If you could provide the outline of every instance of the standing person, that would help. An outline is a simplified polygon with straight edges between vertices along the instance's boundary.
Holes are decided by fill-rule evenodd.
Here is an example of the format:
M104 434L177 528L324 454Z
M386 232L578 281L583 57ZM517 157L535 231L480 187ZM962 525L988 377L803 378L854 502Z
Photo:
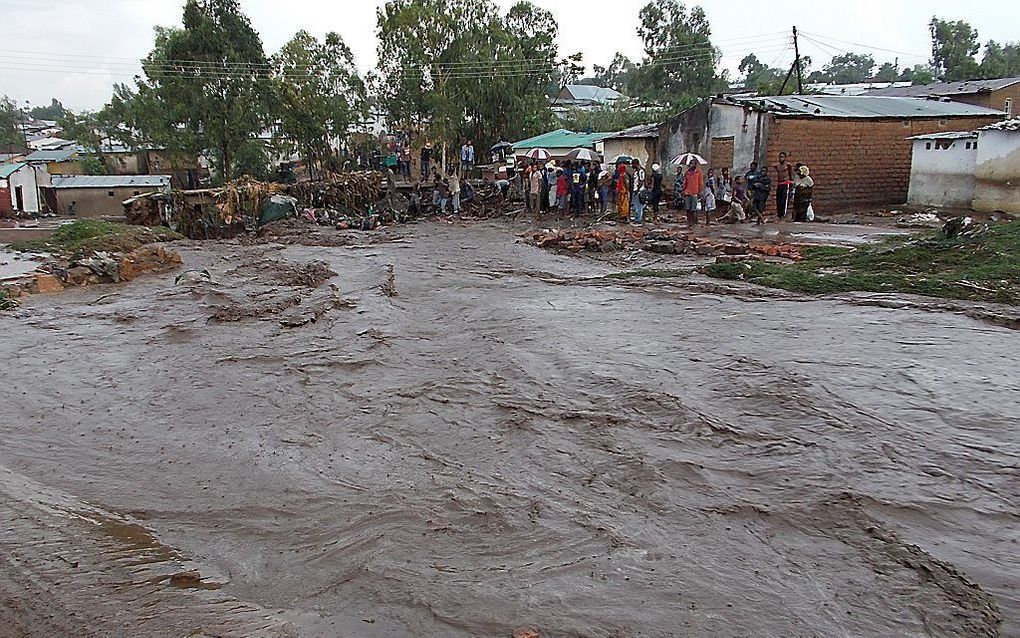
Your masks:
M434 206L438 206L441 200L441 190L442 178L438 171L438 167L433 166L431 169L431 174L433 186L433 196L432 198Z
M715 170L710 168L705 179L705 186L701 198L703 207L706 217L706 225L711 225L711 217L716 209L716 190L718 186L718 179L715 175Z
M530 211L535 218L536 223L541 219L541 202L543 190L543 172L536 167L532 166L528 177L528 199Z
M403 178L409 181L411 178L411 153L409 144L405 143L400 152L400 171Z
M469 139L461 148L461 169L464 174L467 175L474 163L474 149L472 140Z
M423 181L429 178L430 172L430 164L433 150L431 144L432 143L426 143L422 148L420 153L421 167L421 178Z
M566 170L562 169L557 169L556 188L556 200L558 209L561 215L566 211L568 205L569 181L568 183L567 171L570 171L568 162Z
M733 182L728 167L722 167L720 176L716 178L716 204L720 214L727 214L732 197Z
M570 197L571 199L570 208L572 212L579 215L584 212L584 191L587 178L587 170L582 162L577 162L570 179Z
M639 159L635 158L632 161L633 181L631 191L632 220L635 224L643 224L644 205L643 196L648 197L645 193L646 172L642 166Z
M615 187L617 207L617 212L620 217L622 222L627 222L630 218L630 206L632 186L632 179L624 164L617 165L617 175Z
M448 180L442 177L437 171L438 182L439 212L444 214L445 212L446 205L450 198L450 186Z
M548 188L547 192L548 196L547 200L548 204L547 208L550 212L555 211L557 200L557 191L558 187L557 180L558 177L557 168L554 161L550 161L546 166L545 172Z
M684 208L687 214L688 224L692 226L697 224L697 212L700 202L700 198L705 186L704 176L698 165L697 160L692 159L683 177L683 182Z
M452 202L452 209L454 214L459 215L460 213L460 207L461 185L460 178L456 167L451 167L451 170L447 180Z
M780 220L785 219L788 210L790 195L790 191L793 185L794 177L794 167L787 160L787 154L780 151L777 164L775 167L777 175L777 186L776 193L777 215Z
M807 213L812 200L814 181L807 166L801 165L798 169L798 174L793 183L793 196L794 222L805 222L809 221Z
M598 174L598 182L599 205L600 215L605 215L608 209L610 202L610 193L613 183L613 174L604 166Z
M768 170L761 170L756 162L752 162L750 169L746 177L752 203L752 208L751 215L755 217L760 223L764 223L765 218L764 215L769 195L771 191L771 178Z
M650 203L656 222L658 219L659 207L663 193L663 176L661 172L661 166L657 163L653 163L651 167L652 171L651 180Z
M589 166L588 179L586 186L586 197L587 209L590 214L595 214L598 209L600 197L600 190L599 186L600 174L600 168L598 162L591 162Z

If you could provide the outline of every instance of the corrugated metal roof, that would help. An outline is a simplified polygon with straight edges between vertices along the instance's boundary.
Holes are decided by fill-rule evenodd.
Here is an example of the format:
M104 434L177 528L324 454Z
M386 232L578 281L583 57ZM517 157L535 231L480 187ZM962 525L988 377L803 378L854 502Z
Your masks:
M940 82L924 85L901 87L892 87L870 90L866 95L873 96L900 97L916 97L966 95L999 90L1020 82L1020 77L1011 77L998 79L980 80L973 80L953 82Z
M778 115L827 117L832 118L889 118L987 116L1003 115L999 111L962 103L899 97L806 95L745 98L740 98L738 102L761 106Z
M906 139L923 140L947 140L964 139L977 138L978 136L977 131L965 131L963 132L949 132L926 134L912 136Z
M661 124L647 124L645 125L639 125L625 129L616 133L610 134L602 139L637 138L658 138Z
M7 164L0 165L0 179L5 179L27 165L23 162L19 163Z
M605 87L586 85L568 85L564 88L572 96L574 100L604 103L609 103L625 97L624 95L613 89Z
M609 133L581 133L570 131L566 129L558 129L531 138L513 143L514 150L523 150L535 148L556 149L581 147L586 148L592 147L596 142L613 134Z
M53 188L108 188L137 186L158 188L170 186L171 176L167 175L80 175L78 176L55 176L51 179Z
M66 161L76 154L76 151L72 149L65 149L63 150L39 150L32 153L25 158L26 161L33 162L55 162Z

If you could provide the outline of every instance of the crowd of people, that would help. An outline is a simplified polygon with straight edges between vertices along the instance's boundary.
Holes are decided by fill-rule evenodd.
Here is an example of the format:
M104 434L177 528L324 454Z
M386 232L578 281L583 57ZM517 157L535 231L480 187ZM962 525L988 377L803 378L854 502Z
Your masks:
M643 224L646 210L658 217L664 193L662 167L654 162L647 171L637 158L611 165L594 162L551 160L544 163L526 159L522 173L527 209L537 220L545 213L566 214L615 214L620 221ZM744 174L734 176L729 168L702 170L700 162L693 160L677 168L673 191L672 208L685 213L689 224L696 225L702 212L706 222L742 223L748 221L764 225L766 207L773 190L772 172L754 162ZM813 221L811 203L814 184L809 168L802 164L790 164L785 153L781 153L775 167L777 216L780 221L790 217L797 222Z

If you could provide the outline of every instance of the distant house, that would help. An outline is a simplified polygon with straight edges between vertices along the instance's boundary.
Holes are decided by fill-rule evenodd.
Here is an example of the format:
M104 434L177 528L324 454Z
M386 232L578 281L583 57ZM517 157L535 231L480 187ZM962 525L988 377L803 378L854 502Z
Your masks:
M814 83L805 85L804 88L810 93L814 93L826 95L834 95L851 96L864 95L871 91L888 88L902 88L912 86L911 82L864 82L860 83L842 84Z
M558 129L513 143L514 154L518 157L523 157L530 149L541 148L547 150L553 158L560 159L575 148L584 148L596 151L596 144L611 133L583 133L575 132L565 129Z
M978 148L975 171L975 193L973 208L978 211L989 212L1001 211L1020 214L1020 117L982 127L978 132Z
M973 131L934 133L912 136L913 146L910 178L907 202L914 205L959 208L970 208L974 199L975 187L975 171L978 153L978 133Z
M37 171L29 164L25 162L0 165L0 217L8 216L14 213L40 213L39 187Z
M752 161L771 167L777 163L779 152L786 152L791 163L802 162L809 166L815 181L814 204L817 211L829 211L848 207L903 203L907 200L914 135L971 130L1001 120L1002 112L968 104L920 99L865 96L852 97L809 95L706 100L663 124L657 149L664 168L676 156L685 152L699 153L717 170L726 167L742 175Z
M57 137L53 137L42 133L35 136L30 136L27 143L29 147L35 150L43 150L45 151L71 148L77 145L75 141L67 140Z
M608 162L621 155L626 155L640 160L643 166L647 167L653 163L660 162L659 154L660 124L648 124L635 126L616 133L609 134L601 140L604 159Z
M602 106L610 106L618 100L628 98L612 88L589 85L565 85L553 101L554 105L558 105L579 108L588 108Z
M72 148L67 149L51 150L38 150L26 156L24 161L34 165L43 165L49 175L72 175L79 174L81 171L77 161L78 154L76 149Z
M102 175L96 176L76 175L74 176L53 176L51 186L41 188L44 199L50 210L59 214L67 214L71 203L75 201L75 214L80 217L118 216L123 214L122 201L144 193L170 190L171 176L167 175Z
M1005 78L985 80L973 80L954 82L939 82L926 85L882 88L869 91L866 95L873 96L927 98L947 99L953 101L994 109L1004 112L1007 118L1020 114L1020 77Z

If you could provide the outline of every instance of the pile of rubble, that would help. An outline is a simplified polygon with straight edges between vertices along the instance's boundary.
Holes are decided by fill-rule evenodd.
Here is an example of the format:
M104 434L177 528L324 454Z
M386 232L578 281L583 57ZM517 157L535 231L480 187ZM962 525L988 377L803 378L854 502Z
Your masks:
M588 252L607 253L628 249L675 255L719 256L717 261L734 261L772 257L798 261L803 259L802 246L788 244L770 244L762 242L751 243L696 236L688 231L679 229L636 229L591 228L579 230L563 230L551 229L525 232L521 236L525 241L542 248L568 251L572 253Z
M26 295L58 292L68 288L105 283L117 283L131 280L143 274L168 272L180 267L182 261L179 254L157 245L145 245L126 253L95 252L90 254L79 254L65 261L52 261L39 266L37 271L11 283L3 288L9 298L17 298Z

